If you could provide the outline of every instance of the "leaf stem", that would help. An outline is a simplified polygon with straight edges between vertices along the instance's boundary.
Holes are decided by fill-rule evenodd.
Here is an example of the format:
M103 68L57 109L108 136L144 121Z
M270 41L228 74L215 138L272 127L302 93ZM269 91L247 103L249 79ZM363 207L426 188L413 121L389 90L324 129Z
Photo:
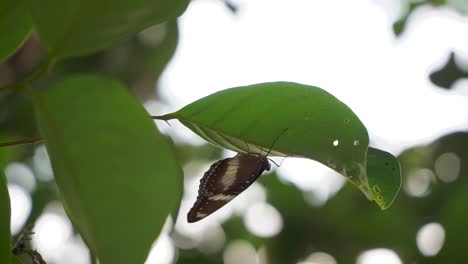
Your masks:
M175 114L173 113L168 114L159 116L151 116L152 119L164 120L165 121L170 120L176 118Z
M20 145L31 144L38 143L42 141L42 138L38 137L32 137L34 138L30 138L14 141L0 143L0 147L4 147Z

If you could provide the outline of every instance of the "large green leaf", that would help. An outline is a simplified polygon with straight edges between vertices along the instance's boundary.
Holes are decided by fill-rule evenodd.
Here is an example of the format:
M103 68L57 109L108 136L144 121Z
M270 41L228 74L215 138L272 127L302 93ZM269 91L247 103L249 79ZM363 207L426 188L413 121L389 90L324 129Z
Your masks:
M9 195L4 175L3 176L3 171L0 171L0 263L4 263L6 264L11 262L12 255L11 252L11 242L10 221L10 204Z
M371 176L374 180L373 185L377 185L384 191L376 193L374 188L369 188L366 161L369 140L367 130L355 114L343 103L327 92L319 88L295 83L277 82L259 84L229 89L218 92L188 105L177 112L155 118L166 120L177 118L186 126L212 144L239 152L264 153L270 148L276 137L280 137L269 154L278 156L303 157L316 160L335 170L346 177L359 188L371 200L379 198L378 204L384 209L388 207L395 196L399 187L400 177L399 173L387 173ZM392 164L399 163L393 156L384 155L385 152L373 151L369 158L377 160L371 162L371 173L380 174L380 160L389 160ZM381 177L393 177L385 180Z
M17 50L29 35L32 29L32 23L30 18L22 1L16 0L0 0L0 63L2 62Z
M61 58L84 55L109 47L114 43L128 38L146 27L175 18L183 12L190 0L102 0L98 1L92 0L69 0L65 1L59 0L29 0L33 20L42 40L49 52L51 57Z
M175 156L167 139L160 134L142 106L132 97L121 83L114 81L91 76L80 76L63 81L36 95L35 100L38 122L48 150L58 186L64 199L67 210L88 245L96 254L102 264L135 263L143 263L152 243L160 232L166 218L178 205L180 201L182 188L181 170L175 160Z

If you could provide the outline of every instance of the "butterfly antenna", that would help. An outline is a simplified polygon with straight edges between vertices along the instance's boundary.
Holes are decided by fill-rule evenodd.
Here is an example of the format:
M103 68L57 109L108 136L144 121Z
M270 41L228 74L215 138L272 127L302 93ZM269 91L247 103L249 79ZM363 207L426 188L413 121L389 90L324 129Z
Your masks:
M288 156L284 157L280 163L281 164L277 167L280 167L284 161Z
M281 164L279 165L273 160L269 158L267 159L270 161L278 167L280 167Z
M279 134L278 135L273 142L270 148L265 156L268 156L272 149L275 144L281 135L289 129L287 128L285 129Z

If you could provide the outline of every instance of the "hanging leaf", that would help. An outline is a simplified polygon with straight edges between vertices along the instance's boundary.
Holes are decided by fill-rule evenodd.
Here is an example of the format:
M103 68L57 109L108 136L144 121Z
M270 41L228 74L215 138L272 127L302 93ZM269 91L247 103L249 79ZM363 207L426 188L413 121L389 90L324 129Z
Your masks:
M181 170L178 165L171 147L166 138L160 134L142 106L132 97L121 83L114 81L91 76L81 76L65 80L36 95L35 100L38 122L48 150L57 183L65 202L65 206L70 216L88 245L99 258L101 264L143 263L153 242L160 232L168 214L177 208L181 198L182 186Z
M400 189L401 185L401 169L398 160L392 155L390 153L369 147L367 155L367 170L370 188L373 190L372 194L374 199L381 208L388 208L392 203Z
M136 0L132 1L120 0L69 0L65 1L57 0L29 0L32 17L39 34L52 58L62 58L78 56L92 53L108 47L117 42L124 40L148 27L174 18L182 14L190 0Z
M366 160L369 140L367 130L357 116L343 103L327 92L319 88L295 83L281 82L259 84L229 89L218 92L188 105L176 112L154 118L165 120L177 119L187 127L212 144L238 152L249 153L264 153L269 148L276 137L287 127L287 131L277 140L270 155L288 157L304 157L318 161L340 173L354 184L371 200L379 198L378 204L384 209L388 207L394 198L399 187L399 173L385 173L380 177L380 166L378 162L382 157L382 153L373 150L371 158L378 160L370 163L373 176L373 185L386 186L382 192L377 193L369 187ZM392 164L399 162L393 156ZM380 179L384 177L396 177L391 179ZM391 159L386 154L383 159ZM387 183L396 184L391 186Z

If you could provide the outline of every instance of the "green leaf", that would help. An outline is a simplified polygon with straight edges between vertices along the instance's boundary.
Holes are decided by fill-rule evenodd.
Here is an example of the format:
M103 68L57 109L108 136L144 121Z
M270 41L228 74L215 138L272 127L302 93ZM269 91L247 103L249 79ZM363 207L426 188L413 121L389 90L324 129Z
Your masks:
M0 0L0 64L4 61L18 49L24 42L32 31L32 23L30 18L22 1L14 0Z
M108 47L119 41L126 39L147 27L172 19L183 13L190 0L136 0L132 1L120 0L70 0L66 1L58 0L29 0L32 16L37 30L51 57L58 58L64 58L89 54Z
M392 191L394 186L386 188L384 193L377 194L369 187L366 169L366 156L369 142L367 130L357 116L343 103L327 92L317 87L285 82L259 84L229 89L215 93L186 106L177 112L154 118L166 120L176 118L187 127L212 144L238 152L264 153L272 147L275 138L279 137L272 149L270 154L276 156L303 157L318 161L340 173L354 184L372 201L375 197L387 195L397 195ZM380 173L380 166L375 167L372 163L372 173ZM381 198L387 202L393 200L395 196ZM384 210L390 204L378 203ZM392 174L388 177L400 177L400 175Z
M14 264L24 264L23 261L22 263L18 256L13 255L12 258L11 263Z
M152 244L160 232L166 218L179 204L182 190L181 170L175 159L175 155L167 138L161 135L140 103L134 99L120 82L92 76L78 76L61 82L35 96L35 100L38 122L48 150L57 183L65 202L65 207L88 245L104 264L135 263L143 263Z
M11 263L12 254L11 253L11 243L10 220L10 215L11 211L10 206L10 202L8 190L5 178L2 171L0 171L0 263Z
M144 64L140 71L150 76L154 76L159 77L175 53L179 39L179 33L177 20L172 20L149 28L143 32L135 51L135 58L139 61L135 61L134 64ZM154 39L147 40L152 37Z
M387 152L369 147L367 157L367 171L369 179L369 184L372 190L373 199L375 200L382 209L388 208L393 202L401 186L401 171L399 161L394 156Z

